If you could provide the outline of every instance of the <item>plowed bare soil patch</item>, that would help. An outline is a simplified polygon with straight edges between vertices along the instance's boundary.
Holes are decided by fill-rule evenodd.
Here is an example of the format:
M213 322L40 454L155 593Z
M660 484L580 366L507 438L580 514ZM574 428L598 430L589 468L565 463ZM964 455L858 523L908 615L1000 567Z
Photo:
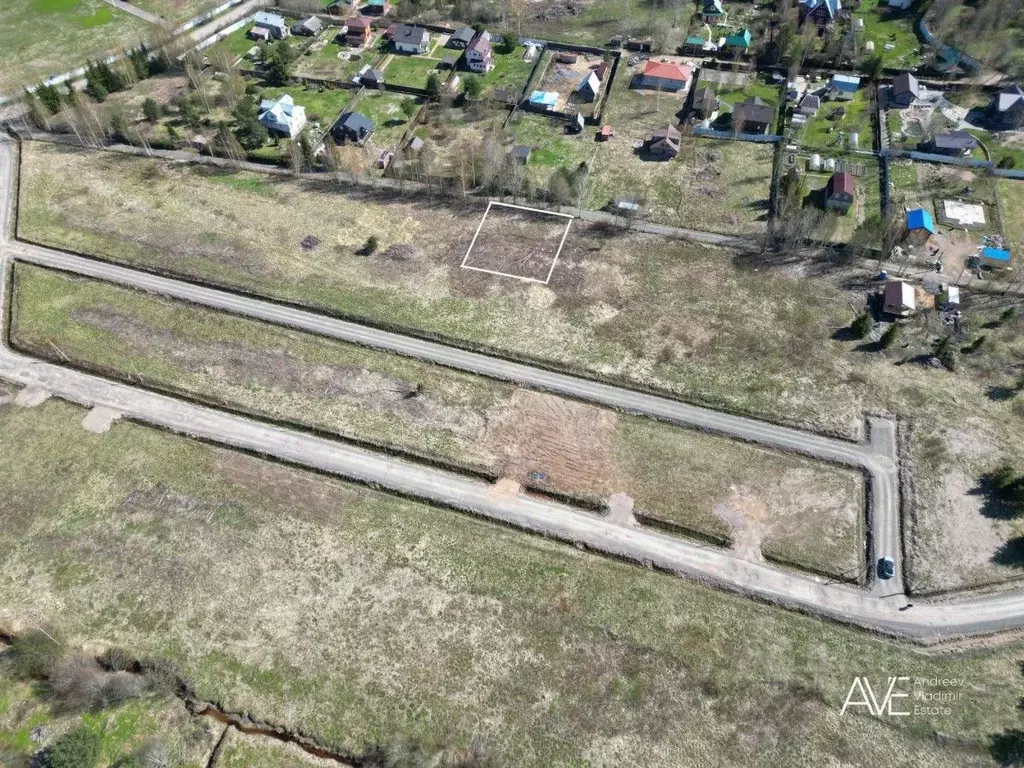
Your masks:
M550 485L568 493L605 496L616 490L619 475L612 448L619 417L614 412L536 392L518 390L500 417L490 422L483 437L483 449L497 456L497 465L501 475L525 483ZM544 478L530 477L532 473L543 473Z

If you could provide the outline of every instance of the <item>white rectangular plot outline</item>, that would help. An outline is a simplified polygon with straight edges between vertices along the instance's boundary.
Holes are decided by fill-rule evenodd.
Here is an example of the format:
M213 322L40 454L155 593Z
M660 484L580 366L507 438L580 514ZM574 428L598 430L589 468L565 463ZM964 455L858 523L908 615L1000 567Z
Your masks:
M488 206L478 226L460 266L465 269L516 279L526 282L533 282L548 285L574 218L572 215L495 201L489 201ZM466 265L471 253L491 207L495 205L515 209L552 216L563 217L568 219L565 229L547 275L544 280Z

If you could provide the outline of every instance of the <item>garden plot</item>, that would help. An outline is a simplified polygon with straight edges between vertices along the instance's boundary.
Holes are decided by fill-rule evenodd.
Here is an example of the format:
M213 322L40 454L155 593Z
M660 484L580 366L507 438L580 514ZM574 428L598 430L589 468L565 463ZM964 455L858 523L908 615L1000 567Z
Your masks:
M481 220L461 266L465 268L504 277L546 284L550 281L573 220L572 216L491 201Z
M574 63L559 61L559 57L568 54L549 51L543 54L549 58L539 84L535 84L534 90L558 93L558 98L554 107L555 111L566 112L571 104L576 103L574 95L585 77L603 61L602 57L586 54L570 54L577 57ZM594 107L590 104L581 102L578 108L587 115ZM602 88L607 87L607 83L603 83Z
M341 27L331 27L317 39L295 63L295 74L302 77L309 77L350 82L363 66L370 65L380 56L375 49L375 39L364 48L353 48L335 41Z

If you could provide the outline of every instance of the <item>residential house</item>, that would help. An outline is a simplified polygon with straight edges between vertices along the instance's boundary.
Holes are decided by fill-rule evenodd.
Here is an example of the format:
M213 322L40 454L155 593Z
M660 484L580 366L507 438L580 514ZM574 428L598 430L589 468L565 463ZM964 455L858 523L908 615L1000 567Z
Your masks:
M365 15L378 16L386 15L390 10L390 3L386 0L367 0L364 6L361 7L361 13Z
M727 25L727 12L725 11L721 0L704 0L701 16L703 22L712 25Z
M855 75L840 74L836 73L830 79L827 88L827 92L833 99L842 100L851 100L853 99L860 84L860 77Z
M515 162L524 165L526 165L532 152L532 148L526 145L514 145L511 151L511 156Z
M701 120L713 120L719 108L720 104L715 91L708 87L702 87L695 91L692 104L692 111L695 117Z
M1004 88L995 95L987 110L989 121L993 127L1002 130L1014 130L1024 127L1024 91L1017 83Z
M920 97L921 89L918 81L910 72L903 72L894 78L893 83L889 91L888 98L888 104L894 107L901 108L911 107Z
M482 73L488 72L494 67L492 47L490 41L490 33L483 31L474 37L465 50L464 57L467 67L471 72Z
M362 16L357 16L347 19L346 24L345 41L349 46L356 47L362 47L368 44L372 37L372 28L370 19Z
M601 82L595 71L591 71L583 79L576 89L577 99L582 102L593 102L598 96L601 86Z
M925 209L920 208L907 211L904 240L914 245L924 244L936 231L932 214Z
M930 142L923 145L924 150L936 154L951 156L966 156L979 146L977 139L966 131L953 131L935 135Z
M807 93L800 101L796 109L796 112L807 117L811 117L816 114L821 105L821 100L819 96Z
M666 91L675 92L686 89L692 78L692 70L688 65L650 60L645 65L643 70L634 80L633 87Z
M291 96L286 94L277 99L265 99L260 102L258 121L265 126L269 132L277 136L293 138L300 133L306 122L305 108L295 104Z
M824 203L826 208L846 214L854 201L855 189L854 176L850 172L833 173L828 181L824 193Z
M461 27L454 32L449 38L445 45L450 48L465 50L472 41L476 34L475 30L470 27Z
M752 40L752 36L749 29L743 28L726 37L725 42L725 48L732 50L736 50L745 52L750 47Z
M252 35L255 29L265 29L270 37L276 39L283 39L289 36L290 31L283 17L279 15L261 11L255 14L253 21L253 28L249 31L248 36L253 39L258 39Z
M649 154L667 159L675 158L680 149L681 139L681 132L674 126L670 124L656 130L650 135L645 143L645 149Z
M305 36L315 36L323 29L323 22L318 16L312 16L305 20L292 26L292 33L296 35Z
M375 88L379 89L383 88L385 81L384 71L372 69L370 65L364 65L357 75L359 83L369 88Z
M820 28L833 24L839 17L842 7L842 0L800 0L799 7L799 17L800 25L808 22L816 24Z
M342 115L333 131L334 139L340 143L354 143L361 146L371 136L375 129L373 122L367 117L357 112L349 112Z
M429 34L426 28L403 24L396 24L391 39L393 47L397 52L415 54L425 54L429 47Z
M909 283L897 280L887 282L883 292L883 309L885 313L905 318L916 310L916 299L914 289Z
M775 112L774 107L766 103L759 97L755 97L735 106L732 115L732 128L736 133L759 134L766 134L774 120Z

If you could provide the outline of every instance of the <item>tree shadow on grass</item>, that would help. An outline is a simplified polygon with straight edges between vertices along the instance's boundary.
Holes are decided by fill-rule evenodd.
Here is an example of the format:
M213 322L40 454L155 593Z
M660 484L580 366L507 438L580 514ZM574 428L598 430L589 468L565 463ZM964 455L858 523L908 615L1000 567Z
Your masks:
M1021 503L1006 498L997 485L997 472L990 472L981 476L976 486L967 493L973 496L980 496L984 499L981 512L984 517L995 520L1006 520L1013 519L1019 516L1021 512ZM1021 538L1021 545L1024 546L1024 538Z
M990 754L999 766L1009 767L1016 766L1024 766L1024 730L1014 728L1005 730L1002 733L991 735Z
M992 558L992 562L998 565L1007 567L1020 568L1024 567L1024 537L1016 537L1005 542L996 552Z
M998 386L992 386L986 392L986 394L991 400L1000 402L1012 399L1018 392L1017 388Z

